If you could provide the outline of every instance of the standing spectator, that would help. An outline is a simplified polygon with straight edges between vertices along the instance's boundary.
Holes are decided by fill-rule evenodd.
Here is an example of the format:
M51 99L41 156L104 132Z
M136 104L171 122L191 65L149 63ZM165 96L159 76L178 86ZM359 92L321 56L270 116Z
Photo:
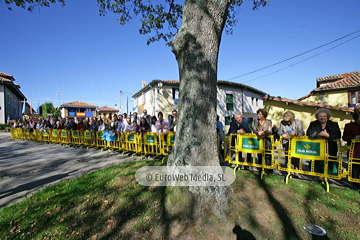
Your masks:
M232 133L243 134L247 133L251 133L250 129L247 123L248 122L243 120L246 119L240 114L236 114L234 120L230 123L229 134ZM236 136L233 136L231 140L231 146L235 146L235 144ZM251 155L249 152L247 155L247 161L249 162L251 159ZM239 161L242 161L242 153L239 153ZM236 153L232 152L232 158L235 158L235 154Z
M118 125L119 124L117 115L115 114L114 113L111 124L110 127L111 125L111 129L113 132L117 131Z
M223 127L223 123L219 120L219 116L217 114L216 123L216 127L217 133L220 133L220 138L219 136L220 144L221 145L224 139L223 132L224 134Z
M84 120L83 121L84 125L83 130L90 130L90 125L88 120L86 119Z
M7 123L10 124L11 117L10 114L7 116Z
M123 115L119 115L118 118L118 126L116 130L117 131L122 132L120 131L125 131L125 125L123 121Z
M87 130L92 131L97 131L98 127L97 125L96 118L92 118L89 123L89 129Z
M150 126L149 124L145 118L141 118L140 120L140 124L139 128L141 133L143 133L150 132L151 128L150 130Z
M140 121L140 118L139 120L138 113L136 112L133 113L133 117L132 121L136 121L139 125Z
M158 114L158 119L156 123L156 127L157 127L159 133L167 133L168 131L168 122L164 119L163 118L163 114L164 113L160 112Z
M360 139L360 112L356 111L353 115L354 122L352 122L345 124L344 132L343 135L342 139L347 142L348 146L352 145L351 144L352 139ZM354 160L352 161L356 164L352 164L352 178L359 179L360 179L360 164L359 160ZM360 158L360 144L356 143L354 147L353 156L351 157L356 158ZM358 191L360 190L360 183L353 182L353 190ZM348 154L349 156L349 151Z
M172 113L172 119L170 123L170 131L176 132L176 125L178 121L178 115L176 110L173 110Z
M49 124L49 128L52 129L56 129L56 121L55 123L54 119L50 119Z
M156 133L158 133L158 130L156 126L157 119L156 116L153 116L151 119L151 123L150 128L151 126L151 132Z
M130 120L129 122L127 116L126 118L127 114L125 113L124 112L123 119L123 128L126 129L128 125L131 125L131 119L129 116Z
M327 109L323 108L319 108L315 113L316 121L311 122L307 130L306 135L312 138L322 138L327 140L328 148L328 152L330 156L337 156L337 142L333 140L341 138L341 132L339 128L338 123L329 120L331 116L331 112ZM329 174L338 174L338 162L329 161L328 170ZM324 161L315 161L314 171L318 173L324 173ZM322 177L320 177L319 181L322 181Z
M130 126L129 124L130 128L129 131L134 134L135 133L139 133L141 132L140 127L137 123L138 122L134 121L133 122ZM145 121L146 123L146 120Z
M265 149L271 149L271 141L267 136L271 135L272 133L272 121L265 118L268 116L266 109L258 109L257 112L258 119L254 119L254 128L253 132L259 136L260 137L264 138L265 144ZM265 156L265 165L271 166L271 156L267 154ZM258 154L258 160L259 164L263 164L264 159L262 154ZM273 173L273 169L265 169L266 174L271 174Z
M56 125L55 129L59 130L63 129L63 127L61 121L57 121L56 124Z
M41 130L43 129L43 126L41 121L38 121L36 125L36 129Z
M126 123L124 130L125 131L129 132L130 131L132 126L131 122L131 118L129 116L126 120L127 125Z
M303 127L302 125L302 121L295 119L295 115L292 111L288 111L283 114L283 119L281 122L276 135L284 137L283 138L282 143L283 149L286 153L289 149L289 139L294 136L300 136L304 135ZM301 159L292 157L291 160L291 165L292 169L294 169L298 170L300 167L300 160ZM285 163L287 166L288 162L288 158L289 157L285 156ZM300 175L297 173L295 173L294 176L300 178Z
M97 122L99 123L98 130L99 131L105 131L105 125L103 120L101 119Z
M144 118L147 122L149 125L151 122L151 116L147 114L147 110L145 109L143 110L143 114L142 118ZM140 121L141 123L141 118Z
M85 125L83 122L83 119L78 119L78 123L76 127L76 130L83 130Z
M109 120L110 119L105 119L104 122L105 127L105 131L111 131L111 124Z

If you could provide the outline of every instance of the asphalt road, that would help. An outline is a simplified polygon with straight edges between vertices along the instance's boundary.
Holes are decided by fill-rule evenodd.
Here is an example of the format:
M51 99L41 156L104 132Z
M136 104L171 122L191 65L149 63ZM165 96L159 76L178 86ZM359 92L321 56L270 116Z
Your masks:
M31 195L39 189L62 181L78 177L84 174L107 167L116 165L127 162L137 161L139 158L134 158L109 152L92 149L87 150L78 148L73 148L56 144L46 144L29 141L11 140L9 133L0 132L0 208L23 199Z

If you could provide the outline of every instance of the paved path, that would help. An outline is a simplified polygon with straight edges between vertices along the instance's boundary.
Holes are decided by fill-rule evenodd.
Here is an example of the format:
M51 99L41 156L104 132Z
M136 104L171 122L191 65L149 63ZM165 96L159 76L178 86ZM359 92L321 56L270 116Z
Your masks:
M64 180L75 178L87 173L110 166L117 165L122 163L135 161L139 159L108 152L99 152L101 150L73 148L56 144L45 144L29 141L9 140L10 134L8 133L0 132L0 207L13 203L31 195L39 189Z

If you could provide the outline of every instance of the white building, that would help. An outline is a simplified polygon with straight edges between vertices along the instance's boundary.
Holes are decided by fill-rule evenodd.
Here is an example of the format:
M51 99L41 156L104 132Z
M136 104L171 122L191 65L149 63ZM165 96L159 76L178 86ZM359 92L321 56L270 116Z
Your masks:
M0 72L0 123L6 123L8 115L10 115L11 119L15 119L17 120L22 118L23 101L26 101L26 98L20 90L20 86L14 82L15 80L13 76L2 72ZM26 110L25 113L29 113Z
M247 85L233 82L218 80L217 87L217 113L224 124L226 129L230 125L231 117L237 113L241 113L245 117L250 118L248 117L256 118L256 112L259 108L263 108L263 98L267 93ZM146 109L149 115L153 115L157 116L158 112L162 111L165 117L171 114L172 110L177 109L177 106L179 98L179 80L154 80L147 84L143 79L142 84L142 88L136 93L132 97L134 101L134 111L141 115L143 110Z

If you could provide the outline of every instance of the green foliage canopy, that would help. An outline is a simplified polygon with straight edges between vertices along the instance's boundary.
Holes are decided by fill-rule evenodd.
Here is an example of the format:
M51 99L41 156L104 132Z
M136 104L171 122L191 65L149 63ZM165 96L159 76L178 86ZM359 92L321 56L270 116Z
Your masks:
M168 44L176 34L179 29L179 23L182 17L183 11L183 5L178 3L174 0L163 0L164 4L152 4L152 0L97 0L100 16L105 16L107 12L112 12L119 15L118 20L121 25L123 25L132 19L132 16L141 16L141 26L138 32L143 35L153 33L153 35L147 39L147 44L164 39ZM60 3L63 8L65 5L65 0L3 0L8 5L8 9L12 10L11 5L14 4L17 6L32 12L38 7L50 7L50 4ZM225 33L231 34L233 28L237 22L236 16L238 7L243 4L243 0L221 0L224 1L230 1L230 5L228 10ZM262 6L265 6L271 1L267 0L248 0L253 2L253 10L257 9ZM202 3L207 1L198 1ZM193 2L197 0L189 0Z

